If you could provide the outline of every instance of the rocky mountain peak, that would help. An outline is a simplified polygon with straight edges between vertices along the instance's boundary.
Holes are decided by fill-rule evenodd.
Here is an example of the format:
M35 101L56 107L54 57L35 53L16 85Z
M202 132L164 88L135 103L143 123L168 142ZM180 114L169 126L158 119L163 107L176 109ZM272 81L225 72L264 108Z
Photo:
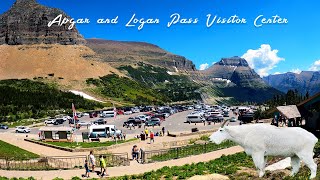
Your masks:
M58 9L46 7L38 4L36 0L16 0L11 9L6 12L0 16L0 44L16 45L31 44L58 44L67 45L82 44L86 42L79 33L76 28L69 30L68 29L69 24L61 26L55 24L48 28L48 23L54 19L61 14L67 18L72 19L62 11Z
M227 58L223 58L212 66L203 72L205 76L210 78L214 81L220 80L220 79L228 81L228 80L232 82L234 84L240 87L265 87L267 86L263 80L261 78L254 70L250 68L247 61L243 58L237 57L239 56L235 56L233 57Z
M17 1L13 4L16 5L24 5L37 4L36 0L15 0Z
M242 66L247 67L249 66L246 60L237 56L233 56L235 57L227 58L223 58L218 62L216 64L227 66Z

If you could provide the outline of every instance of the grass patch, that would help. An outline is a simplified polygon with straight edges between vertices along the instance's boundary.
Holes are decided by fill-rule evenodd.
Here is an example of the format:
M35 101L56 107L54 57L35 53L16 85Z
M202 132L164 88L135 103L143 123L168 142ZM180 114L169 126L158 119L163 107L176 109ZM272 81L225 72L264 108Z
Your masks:
M0 157L7 157L11 158L15 160L26 160L30 159L39 158L40 156L31 152L25 150L18 147L5 142L0 140Z
M23 120L19 120L15 122L9 123L8 122L2 123L8 125L9 128L13 128L19 126L27 126L38 123L43 123L44 121L44 119L25 119Z
M228 175L236 173L236 171L240 169L240 167L244 167L253 168L254 166L251 158L244 153L238 153L232 155L224 156L224 155L220 158L206 162L187 164L182 166L164 167L155 171L146 172L146 173L138 175L129 175L118 177L110 178L110 180L138 179L186 179L193 176L197 175L201 175L217 173L219 174Z
M193 155L197 155L209 152L215 151L221 149L228 148L236 145L236 144L230 141L226 141L218 145L218 144L211 143L203 144L195 144L186 146L179 148L170 149L169 151L162 153L158 155L155 155L151 157L151 161L164 161L186 157Z
M101 147L105 147L117 144L122 144L122 143L131 142L137 139L130 139L125 141L123 140L117 141L117 143L115 141L97 142L64 142L42 142L49 144L62 147L70 148L74 149L75 148L90 148Z

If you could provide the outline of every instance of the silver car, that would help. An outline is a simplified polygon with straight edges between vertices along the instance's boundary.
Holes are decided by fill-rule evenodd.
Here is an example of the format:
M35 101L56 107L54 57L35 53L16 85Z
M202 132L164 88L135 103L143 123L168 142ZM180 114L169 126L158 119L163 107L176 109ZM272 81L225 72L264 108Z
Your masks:
M31 129L30 131L30 128L23 126L18 126L17 128L16 126L15 132L18 133L30 133Z

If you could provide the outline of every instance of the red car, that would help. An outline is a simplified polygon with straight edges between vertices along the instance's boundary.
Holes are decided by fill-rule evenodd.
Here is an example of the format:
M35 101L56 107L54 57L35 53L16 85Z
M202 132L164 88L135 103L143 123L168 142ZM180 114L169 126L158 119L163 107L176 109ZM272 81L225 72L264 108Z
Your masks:
M99 115L95 112L91 113L90 112L89 117L92 118L97 117Z
M117 109L117 115L124 115L124 111L121 109Z

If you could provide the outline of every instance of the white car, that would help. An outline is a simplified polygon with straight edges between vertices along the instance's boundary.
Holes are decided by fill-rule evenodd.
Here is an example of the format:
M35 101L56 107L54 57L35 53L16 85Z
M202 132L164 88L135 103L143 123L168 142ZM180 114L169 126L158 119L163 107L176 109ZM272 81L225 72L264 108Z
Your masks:
M90 122L86 122L83 121L76 123L81 126L90 126L92 124Z
M167 118L171 115L168 113L163 113L166 119Z
M46 124L55 124L56 120L57 119L51 118L46 120L43 122Z
M139 113L140 111L140 109L139 108L135 108L131 111L134 113Z
M126 111L125 110L124 115L130 115L134 112L130 111Z
M69 116L64 116L62 117L64 121L71 120L73 118Z
M30 133L30 128L23 126L18 126L17 128L16 126L15 132L18 133Z
M144 122L150 119L146 116L144 115L140 115L138 116L137 117Z

